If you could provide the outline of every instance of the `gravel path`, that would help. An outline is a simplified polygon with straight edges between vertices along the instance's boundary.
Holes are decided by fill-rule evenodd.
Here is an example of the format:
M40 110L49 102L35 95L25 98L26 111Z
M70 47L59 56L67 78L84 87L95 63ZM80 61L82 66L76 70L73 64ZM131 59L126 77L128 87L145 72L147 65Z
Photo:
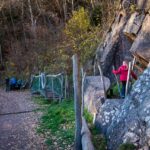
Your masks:
M45 145L44 144L44 139L38 135L36 133L36 129L40 115L40 113L34 111L38 106L34 104L31 100L31 96L30 92L26 91L22 92L18 91L6 92L0 89L0 150L45 150L47 149Z

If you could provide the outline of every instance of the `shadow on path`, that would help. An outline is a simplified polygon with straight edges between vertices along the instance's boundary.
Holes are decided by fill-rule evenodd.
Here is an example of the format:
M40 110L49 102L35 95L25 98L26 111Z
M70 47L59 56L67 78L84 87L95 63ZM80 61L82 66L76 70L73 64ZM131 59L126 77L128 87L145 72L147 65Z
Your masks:
M40 113L35 111L38 108L36 104L34 104L31 100L31 96L30 92L26 91L23 92L17 91L6 92L0 89L0 150L43 150L47 149L45 145L44 144L44 138L43 138L36 134L36 129L40 115Z

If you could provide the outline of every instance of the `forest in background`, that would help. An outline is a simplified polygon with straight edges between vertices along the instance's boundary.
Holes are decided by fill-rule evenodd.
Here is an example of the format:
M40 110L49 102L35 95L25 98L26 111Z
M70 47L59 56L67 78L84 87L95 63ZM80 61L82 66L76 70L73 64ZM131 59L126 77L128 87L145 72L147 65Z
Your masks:
M48 73L52 73L65 72L69 74L72 72L71 57L74 53L80 54L80 62L84 65L90 60L94 57L95 51L97 47L103 39L104 34L108 29L113 20L115 13L119 8L119 0L0 0L0 36L1 60L0 69L5 75L10 76L15 76L13 75L24 77L44 71Z

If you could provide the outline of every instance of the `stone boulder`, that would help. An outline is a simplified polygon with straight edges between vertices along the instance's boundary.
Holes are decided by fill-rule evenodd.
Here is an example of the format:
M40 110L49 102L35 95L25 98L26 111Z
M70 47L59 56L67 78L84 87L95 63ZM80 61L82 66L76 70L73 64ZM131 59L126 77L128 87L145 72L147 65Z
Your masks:
M131 56L130 52L129 51L130 48L132 43L128 40L124 34L121 34L123 30L127 20L127 16L125 13L121 12L120 12L118 16L115 19L113 23L106 36L104 43L100 45L97 49L97 59L101 64L104 75L110 79L112 82L113 78L113 75L109 73L112 71L112 66L113 64L118 67L122 62L123 59L125 55L130 56Z
M84 87L84 104L85 106L88 110L90 112L93 114L97 113L98 107L100 107L103 102L102 99L104 96L104 90L103 85L101 81L101 77L99 76L88 76L85 78ZM109 90L110 84L110 80L108 78L104 77L105 88L107 92L108 88Z
M150 0L123 0L122 3L122 8L126 10L127 11L129 11L131 6L133 6L134 5L136 10L142 11L143 9L146 13L150 8Z
M144 9L146 13L148 10L149 12L150 6L150 0L137 0L136 4L138 9L141 9L139 10Z
M150 5L150 0L122 0L121 3L120 11L117 13L115 19L106 35L104 42L100 44L98 48L97 49L96 55L96 59L100 62L103 70L104 75L110 79L112 82L114 79L112 73L111 74L112 69L112 65L113 65L117 68L121 65L123 60L127 58L130 62L133 58L133 54L136 55L135 53L136 53L140 54L144 59L146 58L149 62L150 58L150 44L149 39L150 35L149 30L150 30L149 26L150 22L149 23ZM131 11L132 6L135 10Z
M118 100L107 100L99 109L96 120L96 124L107 137L108 141L108 149L111 150L116 150L119 146L120 144L129 142L134 144L135 145L136 145L138 150L145 150L145 147L146 148L150 149L150 68L149 68L144 71L143 75L140 76L138 82L137 80L133 86L132 90L126 99L117 101Z
M135 12L132 14L131 15L128 21L127 22L127 23L124 28L123 33L132 40L134 41L138 33L139 32L142 25L143 21L145 17L145 14L143 13Z
M112 122L112 121L116 116L117 115L119 110L120 110L121 105L123 102L123 100L121 99L117 100L119 99L107 99L103 105L100 105L102 106L98 108L97 112L95 125L96 125L98 129L105 134L106 134L108 128Z

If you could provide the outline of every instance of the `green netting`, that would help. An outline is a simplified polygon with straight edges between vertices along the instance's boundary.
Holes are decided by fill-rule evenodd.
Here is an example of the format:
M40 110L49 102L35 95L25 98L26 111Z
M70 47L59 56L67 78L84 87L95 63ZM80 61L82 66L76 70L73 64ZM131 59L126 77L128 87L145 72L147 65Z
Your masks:
M64 78L62 74L56 75L46 75L42 74L38 76L34 76L32 77L31 90L32 93L40 93L41 95L46 97L47 95L46 96L46 91L48 91L60 97L63 97L64 90L63 92L64 86L64 80L63 80Z
M62 93L62 82L61 84L62 80L61 78L60 80L61 76L60 78L56 77L49 77L49 76L45 79L47 80L46 85L46 89L52 91L54 91L56 94L61 95Z
M41 88L40 87L40 81L38 80L40 80L39 76L33 76L32 79L31 92L34 93L39 93Z

